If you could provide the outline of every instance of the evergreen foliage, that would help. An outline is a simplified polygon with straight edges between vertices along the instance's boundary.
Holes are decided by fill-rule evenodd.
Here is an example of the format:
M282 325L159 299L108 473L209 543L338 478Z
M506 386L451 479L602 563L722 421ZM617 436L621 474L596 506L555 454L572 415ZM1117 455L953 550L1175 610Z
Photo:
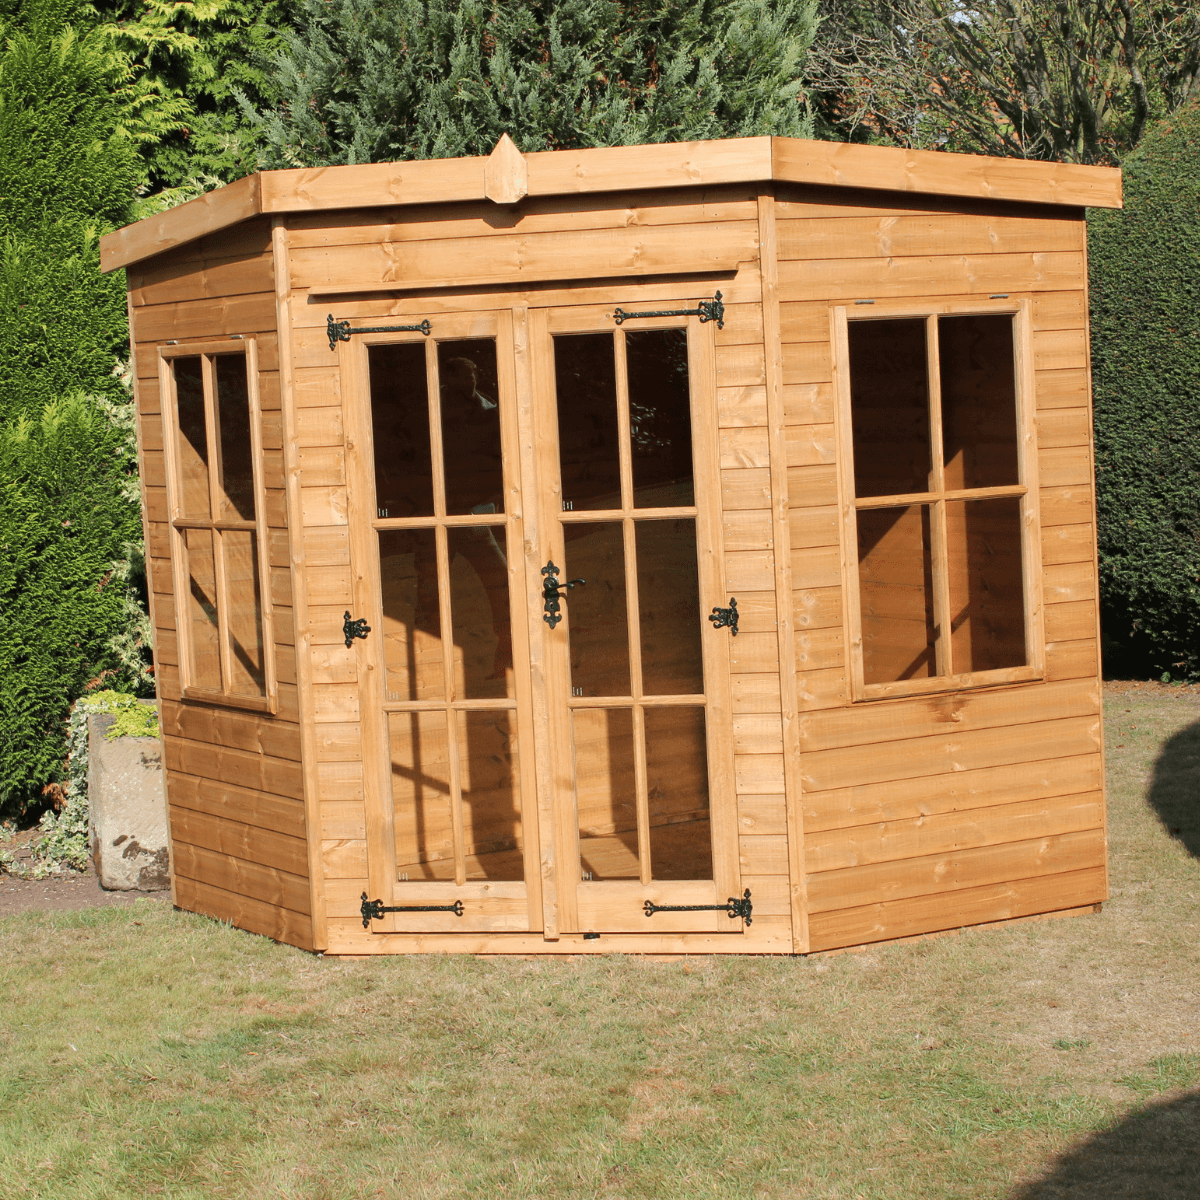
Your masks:
M1089 217L1089 234L1102 615L1108 670L1192 680L1200 676L1200 384L1200 104L1192 103L1154 127L1124 164L1125 208L1118 211L1094 210Z
M304 0L295 30L274 62L284 102L272 110L246 109L264 143L262 166L286 167L488 154L505 131L523 151L769 134L810 136L801 78L807 50L816 30L816 0L438 0Z

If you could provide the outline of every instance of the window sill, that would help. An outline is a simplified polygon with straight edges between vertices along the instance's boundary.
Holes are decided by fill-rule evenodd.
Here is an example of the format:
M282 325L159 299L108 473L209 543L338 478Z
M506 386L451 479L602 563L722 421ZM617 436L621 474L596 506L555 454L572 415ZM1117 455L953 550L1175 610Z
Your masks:
M933 694L956 692L1030 682L1042 681L1045 672L1039 667L1025 666L999 670L917 680L899 681L894 683L872 684L855 683L854 702L883 700Z
M186 701L200 702L219 706L272 714L277 711L277 702L270 696L256 697L242 696L189 686L182 689L182 699Z

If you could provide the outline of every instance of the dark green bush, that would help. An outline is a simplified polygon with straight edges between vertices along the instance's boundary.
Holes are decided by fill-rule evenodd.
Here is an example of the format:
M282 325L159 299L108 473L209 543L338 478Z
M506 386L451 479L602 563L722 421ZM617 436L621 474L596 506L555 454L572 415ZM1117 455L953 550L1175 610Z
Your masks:
M1108 673L1197 678L1200 674L1200 107L1193 103L1160 123L1124 163L1125 209L1091 213L1089 232L1102 617Z

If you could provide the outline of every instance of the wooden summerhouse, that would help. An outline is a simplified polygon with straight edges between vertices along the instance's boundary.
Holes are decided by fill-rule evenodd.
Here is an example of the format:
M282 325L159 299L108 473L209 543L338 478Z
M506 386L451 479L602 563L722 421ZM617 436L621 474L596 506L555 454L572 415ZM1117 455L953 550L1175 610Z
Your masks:
M1106 895L1084 209L1121 205L1117 170L766 138L521 155L506 137L490 157L264 172L104 237L104 268L127 268L153 623L169 796L174 903L305 948L352 955L421 951L805 953L1041 914L1090 912Z

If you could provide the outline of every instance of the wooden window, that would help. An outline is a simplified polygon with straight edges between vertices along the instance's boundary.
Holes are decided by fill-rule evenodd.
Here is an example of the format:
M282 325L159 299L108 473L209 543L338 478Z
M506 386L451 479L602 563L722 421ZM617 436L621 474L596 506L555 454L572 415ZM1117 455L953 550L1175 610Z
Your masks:
M923 311L834 309L841 452L842 511L847 567L846 592L853 696L860 700L1038 679L1043 671L1035 447L1028 308L1023 304L996 309L965 305L930 306Z
M247 340L160 347L164 437L182 696L262 711L275 711L276 695L271 620L255 341Z

